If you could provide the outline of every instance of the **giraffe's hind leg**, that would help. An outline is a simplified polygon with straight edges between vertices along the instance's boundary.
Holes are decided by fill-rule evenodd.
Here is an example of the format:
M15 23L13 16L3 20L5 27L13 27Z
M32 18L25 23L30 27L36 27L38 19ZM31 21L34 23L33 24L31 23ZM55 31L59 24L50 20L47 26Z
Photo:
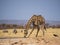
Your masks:
M45 32L43 28L42 30L41 28L43 37L45 36Z
M45 36L45 31L47 31L46 28L45 24L44 26L43 24L44 29L43 27L43 36Z
M46 28L45 24L44 26L44 30L47 31Z

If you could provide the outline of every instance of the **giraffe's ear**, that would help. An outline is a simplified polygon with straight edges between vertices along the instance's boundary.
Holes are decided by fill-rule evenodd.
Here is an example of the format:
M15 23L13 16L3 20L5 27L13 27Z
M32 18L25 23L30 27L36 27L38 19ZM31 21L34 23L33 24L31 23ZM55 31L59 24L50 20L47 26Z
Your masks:
M32 17L36 16L38 16L34 14Z
M37 16L35 14L32 16Z
M43 16L41 14L38 16Z

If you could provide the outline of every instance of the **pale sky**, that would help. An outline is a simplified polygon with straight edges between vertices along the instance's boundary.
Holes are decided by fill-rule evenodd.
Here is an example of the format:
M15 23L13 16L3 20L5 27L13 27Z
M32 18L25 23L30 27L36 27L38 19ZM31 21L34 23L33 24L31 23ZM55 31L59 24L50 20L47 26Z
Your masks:
M41 14L46 20L51 20L60 21L60 0L0 0L0 20L28 20L33 14L37 14L37 15Z

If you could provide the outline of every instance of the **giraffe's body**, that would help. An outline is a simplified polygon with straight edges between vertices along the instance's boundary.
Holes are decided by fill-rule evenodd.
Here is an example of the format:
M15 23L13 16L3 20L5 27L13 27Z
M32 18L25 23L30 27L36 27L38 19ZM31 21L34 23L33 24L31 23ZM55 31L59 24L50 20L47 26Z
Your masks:
M40 15L36 16L38 15L33 15L27 23L26 26L26 30L28 30L32 24L33 28L31 32L28 37L31 35L35 28L36 26L38 30L37 31L36 38L40 29L42 30L44 36L44 29L46 29L45 26L45 19Z

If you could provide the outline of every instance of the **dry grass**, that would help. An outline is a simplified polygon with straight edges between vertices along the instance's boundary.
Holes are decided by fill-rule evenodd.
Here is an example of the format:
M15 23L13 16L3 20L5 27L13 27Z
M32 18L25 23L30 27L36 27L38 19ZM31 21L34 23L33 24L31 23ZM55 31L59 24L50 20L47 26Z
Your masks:
M46 32L45 30L45 36L43 38L42 31L40 30L37 38L35 37L37 30L35 29L32 34L31 34L29 38L14 38L4 39L0 39L0 45L60 45L60 28L56 28L52 29L53 28L48 28ZM23 37L24 35L24 31L23 30L25 29L17 29L17 32L19 33L15 34L13 32L14 29L5 29L8 30L8 33L3 33L3 30L0 30L0 38L3 37ZM29 29L29 33L30 33L32 29ZM52 35L54 34L58 36L56 36ZM28 35L29 35L29 34L28 33Z

